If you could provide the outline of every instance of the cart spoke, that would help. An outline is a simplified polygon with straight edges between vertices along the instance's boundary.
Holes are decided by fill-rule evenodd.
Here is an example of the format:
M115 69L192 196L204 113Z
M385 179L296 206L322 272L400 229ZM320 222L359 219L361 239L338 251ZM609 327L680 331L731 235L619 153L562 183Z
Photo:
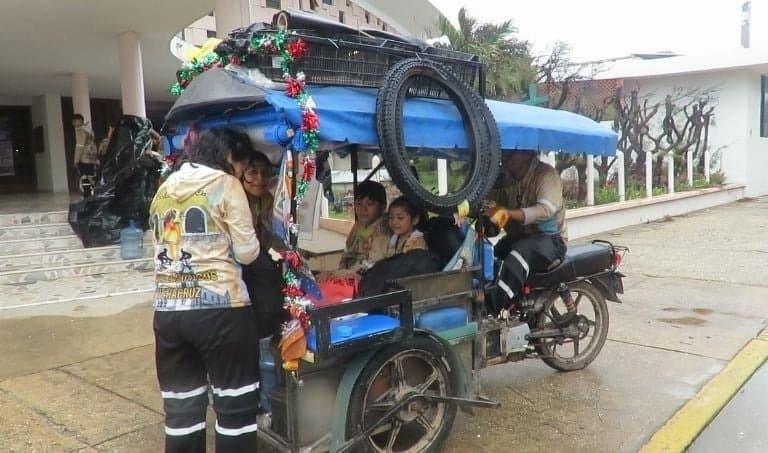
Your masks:
M577 297L574 302L575 306L578 307L580 301L583 296L583 293L579 293Z
M403 424L403 422L396 418L392 420L393 422L392 426L385 451L392 452L393 448L398 436L399 436L400 430Z
M407 383L406 378L405 371L403 366L403 362L401 358L396 358L392 363L392 387L399 389L405 387Z
M426 378L424 382L415 387L416 392L422 394L426 392L437 380L439 378L439 374L437 370L433 369L432 373Z
M380 405L385 403L391 406L394 402L396 392L396 388L390 387L375 399L369 406Z
M580 341L578 337L573 338L574 357L578 356L579 354L579 343Z
M430 433L433 429L433 425L431 421L423 414L419 415L415 420L418 425L423 429L426 434Z

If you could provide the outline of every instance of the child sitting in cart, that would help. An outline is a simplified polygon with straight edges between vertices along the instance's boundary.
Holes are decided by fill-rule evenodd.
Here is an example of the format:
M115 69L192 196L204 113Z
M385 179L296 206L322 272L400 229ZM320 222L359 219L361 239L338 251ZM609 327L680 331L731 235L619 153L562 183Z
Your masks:
M424 234L417 228L424 217L417 206L406 197L402 196L393 201L390 205L388 211L388 225L392 233L389 242L386 256L389 257L399 254L406 253L413 250L426 250L428 249Z
M340 270L346 270L359 273L369 268L378 261L386 258L390 234L384 214L387 205L385 188L380 183L368 180L358 184L354 207L356 221L346 240L346 245L340 261Z
M340 261L338 270L319 274L317 278L324 297L323 304L335 303L354 297L360 274L370 268L377 262L387 257L390 233L384 213L387 205L385 188L380 183L368 180L363 182L357 186L354 208L356 221L346 240L346 245Z

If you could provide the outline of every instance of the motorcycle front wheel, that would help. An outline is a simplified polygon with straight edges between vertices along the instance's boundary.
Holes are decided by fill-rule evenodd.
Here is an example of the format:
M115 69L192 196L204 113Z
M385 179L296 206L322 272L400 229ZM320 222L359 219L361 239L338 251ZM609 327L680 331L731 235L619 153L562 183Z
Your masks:
M599 354L606 340L609 324L609 315L604 295L596 288L587 282L581 282L570 286L571 296L576 305L576 319L570 324L578 329L578 335L538 339L534 341L535 348L540 358L549 366L560 371L572 371L582 369L589 365ZM554 320L564 315L567 311L565 304L560 296L554 292L553 299L546 305L547 309L538 315L535 325L537 329L553 329L557 328Z

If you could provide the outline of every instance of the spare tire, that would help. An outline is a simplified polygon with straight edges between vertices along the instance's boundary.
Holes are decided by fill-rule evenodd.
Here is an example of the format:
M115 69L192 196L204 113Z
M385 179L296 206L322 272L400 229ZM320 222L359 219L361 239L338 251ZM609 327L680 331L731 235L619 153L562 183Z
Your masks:
M435 61L415 59L402 60L391 68L385 78L377 98L377 132L384 163L390 175L404 195L421 204L428 210L442 214L454 214L457 206L465 200L474 205L486 195L496 180L500 171L501 159L499 132L495 121L483 98L445 66ZM445 195L437 195L423 187L410 166L410 160L406 154L403 124L403 113L405 97L416 78L425 79L441 88L455 104L468 131L470 172L462 188Z

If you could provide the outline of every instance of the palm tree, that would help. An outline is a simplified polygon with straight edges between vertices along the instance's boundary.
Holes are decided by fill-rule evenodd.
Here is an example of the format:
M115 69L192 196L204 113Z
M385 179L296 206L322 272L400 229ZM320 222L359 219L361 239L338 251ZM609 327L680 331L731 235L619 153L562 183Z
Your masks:
M510 19L499 24L485 23L478 23L477 19L468 15L465 6L458 13L458 29L445 18L440 16L438 25L440 32L449 39L452 49L478 55L486 65L486 94L489 98L509 100L519 100L524 98L529 84L537 78L528 42L517 38L517 30Z

